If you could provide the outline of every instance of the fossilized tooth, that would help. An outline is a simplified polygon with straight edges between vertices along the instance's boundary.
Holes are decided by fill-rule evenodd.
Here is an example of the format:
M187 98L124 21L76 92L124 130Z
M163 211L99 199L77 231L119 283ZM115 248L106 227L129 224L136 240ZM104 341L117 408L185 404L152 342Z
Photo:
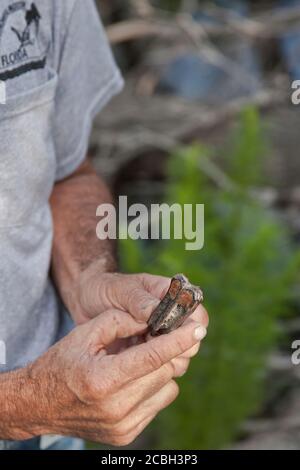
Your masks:
M172 278L168 292L153 312L148 321L148 325L152 336L170 333L172 331L180 327L187 317L191 315L203 300L203 294L200 288L192 285L184 275L178 274Z

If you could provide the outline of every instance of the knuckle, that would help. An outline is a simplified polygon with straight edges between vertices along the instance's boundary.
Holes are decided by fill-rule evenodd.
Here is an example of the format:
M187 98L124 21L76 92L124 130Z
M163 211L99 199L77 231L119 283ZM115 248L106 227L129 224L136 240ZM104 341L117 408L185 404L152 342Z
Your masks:
M174 381L173 380L170 384L170 397L173 402L178 396L180 391L178 384Z
M81 367L77 367L74 376L69 383L69 387L78 398L85 403L89 403L94 401L94 392L92 383L88 373Z
M152 347L150 347L148 351L146 360L151 367L151 368L155 370L159 368L163 365L164 362L160 353L158 350Z
M129 424L124 421L121 421L121 422L117 424L113 430L113 433L115 438L119 438L128 437L132 430L129 425Z
M151 276L148 273L142 272L143 273L139 273L135 275L132 276L134 276L136 281L143 285L144 285L145 281L146 280Z
M104 386L94 374L92 374L89 378L89 382L88 382L90 393L91 391L92 396L98 397L102 397L102 396L104 393Z
M109 425L112 426L117 433L121 426L119 423L124 419L125 415L125 414L124 410L120 407L113 406L111 403L107 403L105 407L102 411L102 414L104 422Z
M121 397L118 392L112 390L108 393L103 394L103 399L99 401L98 406L104 423L110 428L114 428L120 424L126 417L130 413L131 407L132 397L124 397L123 393Z
M144 295L145 295L144 291L140 288L142 287L138 285L136 285L132 287L128 293L129 299L132 301L136 301L137 298L140 302L142 300Z
M134 436L130 435L123 435L121 436L114 436L109 440L111 441L110 444L116 447L125 447L131 444L134 440Z
M169 382L173 377L175 372L176 366L176 359L173 360L163 366L162 369L164 376L165 381Z
M189 359L182 358L178 358L173 361L173 368L174 370L173 377L178 378L184 376L187 371L189 367L190 362Z
M197 355L200 349L200 343L198 343L188 351L184 357L187 358L192 358Z
M143 291L141 294L141 288L133 283L132 287L126 292L126 303L129 307L132 312L139 306L140 307L143 302L144 301L140 298L143 294Z
M101 394L100 392L100 388L94 379L93 380L86 383L85 387L87 396L89 401L95 401L99 398Z
M109 390L108 389L109 387L107 383L102 376L101 381L96 373L88 373L85 380L84 384L87 396L89 397L90 401L96 401L103 400L107 395Z
M186 335L178 335L175 341L176 347L176 348L178 351L178 355L185 352L188 348L190 346L192 346L192 344L188 345L187 344L188 339Z

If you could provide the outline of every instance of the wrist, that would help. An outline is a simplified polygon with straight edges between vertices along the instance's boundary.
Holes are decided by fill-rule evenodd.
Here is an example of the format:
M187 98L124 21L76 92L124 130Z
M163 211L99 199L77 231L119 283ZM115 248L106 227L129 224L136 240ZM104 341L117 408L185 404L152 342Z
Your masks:
M50 433L47 424L47 416L45 404L46 384L41 378L32 374L34 368L34 364L22 369L0 376L0 388L3 399L0 404L1 415L0 432L1 438L9 440L26 440L41 435Z

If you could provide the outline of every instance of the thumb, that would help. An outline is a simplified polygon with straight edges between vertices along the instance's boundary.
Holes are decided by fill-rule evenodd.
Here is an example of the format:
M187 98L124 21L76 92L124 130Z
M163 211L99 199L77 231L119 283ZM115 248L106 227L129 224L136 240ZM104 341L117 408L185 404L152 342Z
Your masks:
M146 274L141 274L136 276L135 285L128 285L123 287L123 289L127 289L126 295L121 295L123 302L122 308L124 308L138 321L146 322L152 313L166 293L170 285L170 279L159 276L155 276ZM120 293L123 291L120 288Z
M144 290L140 289L135 292L133 291L128 298L128 302L127 309L129 311L133 318L140 322L147 322L147 321L154 310L160 302L160 300L151 294Z
M111 377L122 377L124 385L129 382L146 376L159 369L165 364L176 358L189 350L206 336L206 330L200 324L191 320L178 329L167 335L156 337L147 342L133 347L122 352L113 359L110 363L110 371Z

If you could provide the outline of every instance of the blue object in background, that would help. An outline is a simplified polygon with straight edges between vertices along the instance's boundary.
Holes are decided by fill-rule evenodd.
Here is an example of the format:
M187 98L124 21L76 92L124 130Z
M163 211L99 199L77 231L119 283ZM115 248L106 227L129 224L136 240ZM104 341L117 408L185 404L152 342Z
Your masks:
M170 63L161 79L159 86L159 90L175 94L187 99L194 100L194 99L206 101L210 94L216 89L220 75L224 73L216 67L202 60L197 54L187 53L186 54L179 56Z
M280 50L284 60L285 64L290 75L293 80L300 80L300 28L296 29L293 29L281 35L280 40ZM298 6L300 7L300 0L281 0L277 3L280 9L285 9Z
M226 70L221 66L212 63L198 53L188 52L180 55L168 64L162 76L158 87L158 91L163 91L175 94L184 98L192 100L197 100L209 104L214 104L229 101L235 98L252 95L261 87L261 76L259 62L254 50L248 41L242 39L238 41L234 40L227 44L222 52L226 56L230 57L230 60L237 64L242 74L238 75L236 70ZM215 0L215 4L220 7L229 9L239 16L246 16L249 12L249 7L248 0ZM199 10L194 13L193 18L198 22L204 24L220 24L220 21L216 19L207 12Z
M216 0L213 2L217 5L215 6L226 9L229 9L242 16L247 16L249 13L249 5L248 0Z

